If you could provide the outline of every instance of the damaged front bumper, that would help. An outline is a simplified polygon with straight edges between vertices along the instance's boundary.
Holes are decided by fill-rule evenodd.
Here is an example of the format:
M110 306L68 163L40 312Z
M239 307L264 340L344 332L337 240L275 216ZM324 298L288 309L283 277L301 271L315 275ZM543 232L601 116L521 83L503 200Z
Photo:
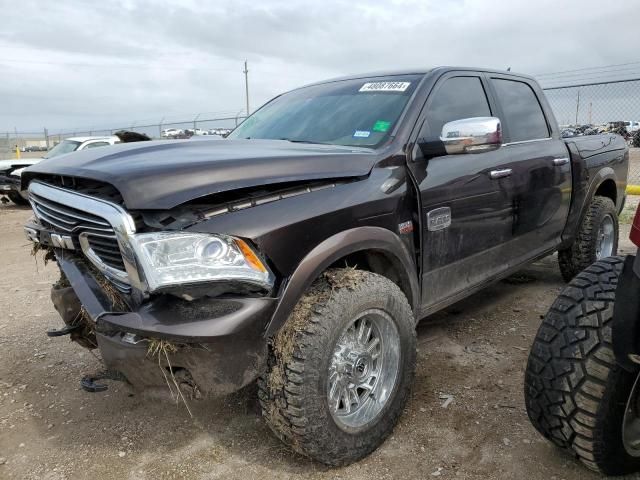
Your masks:
M63 250L54 249L56 259L70 286L62 291L54 286L51 298L66 323L85 314L94 325L95 339L107 369L122 374L135 388L166 387L166 373L177 374L183 383L201 394L222 395L236 391L256 379L266 369L267 343L263 333L276 307L276 299L260 297L216 298L204 297L190 302L171 295L158 295L124 312L114 308L113 301L100 283L99 274L92 271L81 257L70 255ZM149 344L162 339L172 346L172 353L168 358L149 355Z

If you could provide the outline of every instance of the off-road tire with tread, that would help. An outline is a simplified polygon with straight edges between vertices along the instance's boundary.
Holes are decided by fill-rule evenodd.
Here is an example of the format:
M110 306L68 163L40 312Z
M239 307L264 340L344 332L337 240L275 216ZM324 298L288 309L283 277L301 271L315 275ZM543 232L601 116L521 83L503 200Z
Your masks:
M614 223L615 237L613 251L613 255L617 254L618 239L619 231L618 216L614 202L609 197L595 196L591 202L586 212L576 236L575 240L571 246L558 252L558 260L561 273L564 280L568 282L579 273L597 260L596 250L598 241L597 234L603 220L606 215L611 215Z
M333 466L347 465L363 458L376 449L392 432L406 404L415 372L416 352L416 336L414 316L406 297L397 285L381 275L365 271L350 269L332 269L320 276L303 296L287 321L272 341L267 373L258 380L258 394L264 419L278 437L296 451L319 462ZM337 341L348 322L362 312L374 308L384 310L392 319L398 330L400 343L400 363L393 393L380 413L364 427L348 433L337 425L330 412L327 397L328 368Z
M622 427L626 405L637 374L626 371L616 364L613 351L611 330L616 287L624 261L623 257L609 257L592 264L571 281L554 302L539 329L531 349L525 375L525 402L528 415L535 428L556 445L569 450L591 469L607 475L623 475L640 470L640 459L628 454L622 441Z

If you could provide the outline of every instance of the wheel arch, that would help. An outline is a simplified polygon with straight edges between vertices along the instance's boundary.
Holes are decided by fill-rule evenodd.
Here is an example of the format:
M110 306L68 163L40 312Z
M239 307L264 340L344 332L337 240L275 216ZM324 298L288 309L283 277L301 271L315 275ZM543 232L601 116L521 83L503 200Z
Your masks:
M613 201L616 206L618 205L617 200L618 195L616 183L613 176L607 176L598 184L596 188L592 198L596 196L601 196L609 198Z
M265 332L266 337L274 335L285 322L298 301L313 282L318 278L321 273L332 266L352 266L380 274L395 281L406 296L414 312L416 312L419 300L419 288L415 264L409 251L398 235L389 230L379 227L366 226L350 229L331 236L312 249L302 260L283 288L281 298Z
M601 195L611 199L619 212L621 200L618 190L617 176L613 168L606 166L597 171L594 175L580 186L574 183L574 197L567 222L563 232L561 245L559 247L560 250L567 248L572 244L592 201L597 195Z

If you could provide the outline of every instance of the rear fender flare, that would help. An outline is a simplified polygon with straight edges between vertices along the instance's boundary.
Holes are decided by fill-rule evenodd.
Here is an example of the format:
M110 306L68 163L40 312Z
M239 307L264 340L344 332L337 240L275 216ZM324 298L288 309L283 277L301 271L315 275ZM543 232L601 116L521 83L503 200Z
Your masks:
M612 167L604 167L597 172L592 179L589 184L588 192L586 197L587 201L583 209L584 212L585 208L591 201L594 197L595 193L598 189L605 181L610 179L613 180L617 187L618 184L617 179L615 172Z
M559 248L561 249L568 248L573 242L591 202L594 197L596 192L602 183L608 180L613 180L618 185L617 179L614 169L608 166L605 166L596 172L593 177L582 182L582 189L574 177L573 197L572 204L566 226L562 236L562 242Z
M279 302L265 332L266 338L274 335L286 321L295 306L304 293L318 276L332 264L344 256L360 251L373 250L379 251L391 257L397 262L403 276L403 280L410 287L412 308L416 313L419 300L419 288L415 264L407 248L396 233L384 228L367 226L350 229L331 236L312 249L302 260L285 285Z
M590 181L588 187L584 203L580 212L580 225L587 212L592 201L595 197L596 192L605 181L611 180L618 186L617 178L615 172L612 168L607 166L599 170ZM617 199L615 203L617 209L619 199Z

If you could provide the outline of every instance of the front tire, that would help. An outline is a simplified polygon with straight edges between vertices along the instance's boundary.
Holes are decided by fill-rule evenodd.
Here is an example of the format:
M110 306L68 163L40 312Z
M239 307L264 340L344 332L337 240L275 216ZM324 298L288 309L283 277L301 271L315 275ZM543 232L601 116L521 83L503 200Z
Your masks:
M617 254L619 231L618 216L614 202L609 198L596 195L589 206L572 245L568 248L558 252L558 258L561 274L567 283L580 272L596 261Z
M28 201L21 196L19 192L15 191L11 191L7 193L7 195L14 204L21 206L25 206L28 205Z
M572 280L552 305L539 329L530 353L525 376L525 403L529 418L536 429L558 446L569 450L591 469L607 475L623 475L640 470L640 452L630 452L629 443L623 440L623 426L627 418L625 414L637 374L628 372L616 364L612 343L612 323L615 292L624 261L622 257L610 257L594 263ZM636 400L630 403L635 411L638 405Z
M398 286L386 278L370 272L348 269L334 269L324 273L305 294L273 341L268 371L259 381L259 397L264 419L278 437L298 452L322 463L333 466L346 465L361 459L376 449L391 433L407 401L415 370L416 354L416 335L414 318L407 299Z

